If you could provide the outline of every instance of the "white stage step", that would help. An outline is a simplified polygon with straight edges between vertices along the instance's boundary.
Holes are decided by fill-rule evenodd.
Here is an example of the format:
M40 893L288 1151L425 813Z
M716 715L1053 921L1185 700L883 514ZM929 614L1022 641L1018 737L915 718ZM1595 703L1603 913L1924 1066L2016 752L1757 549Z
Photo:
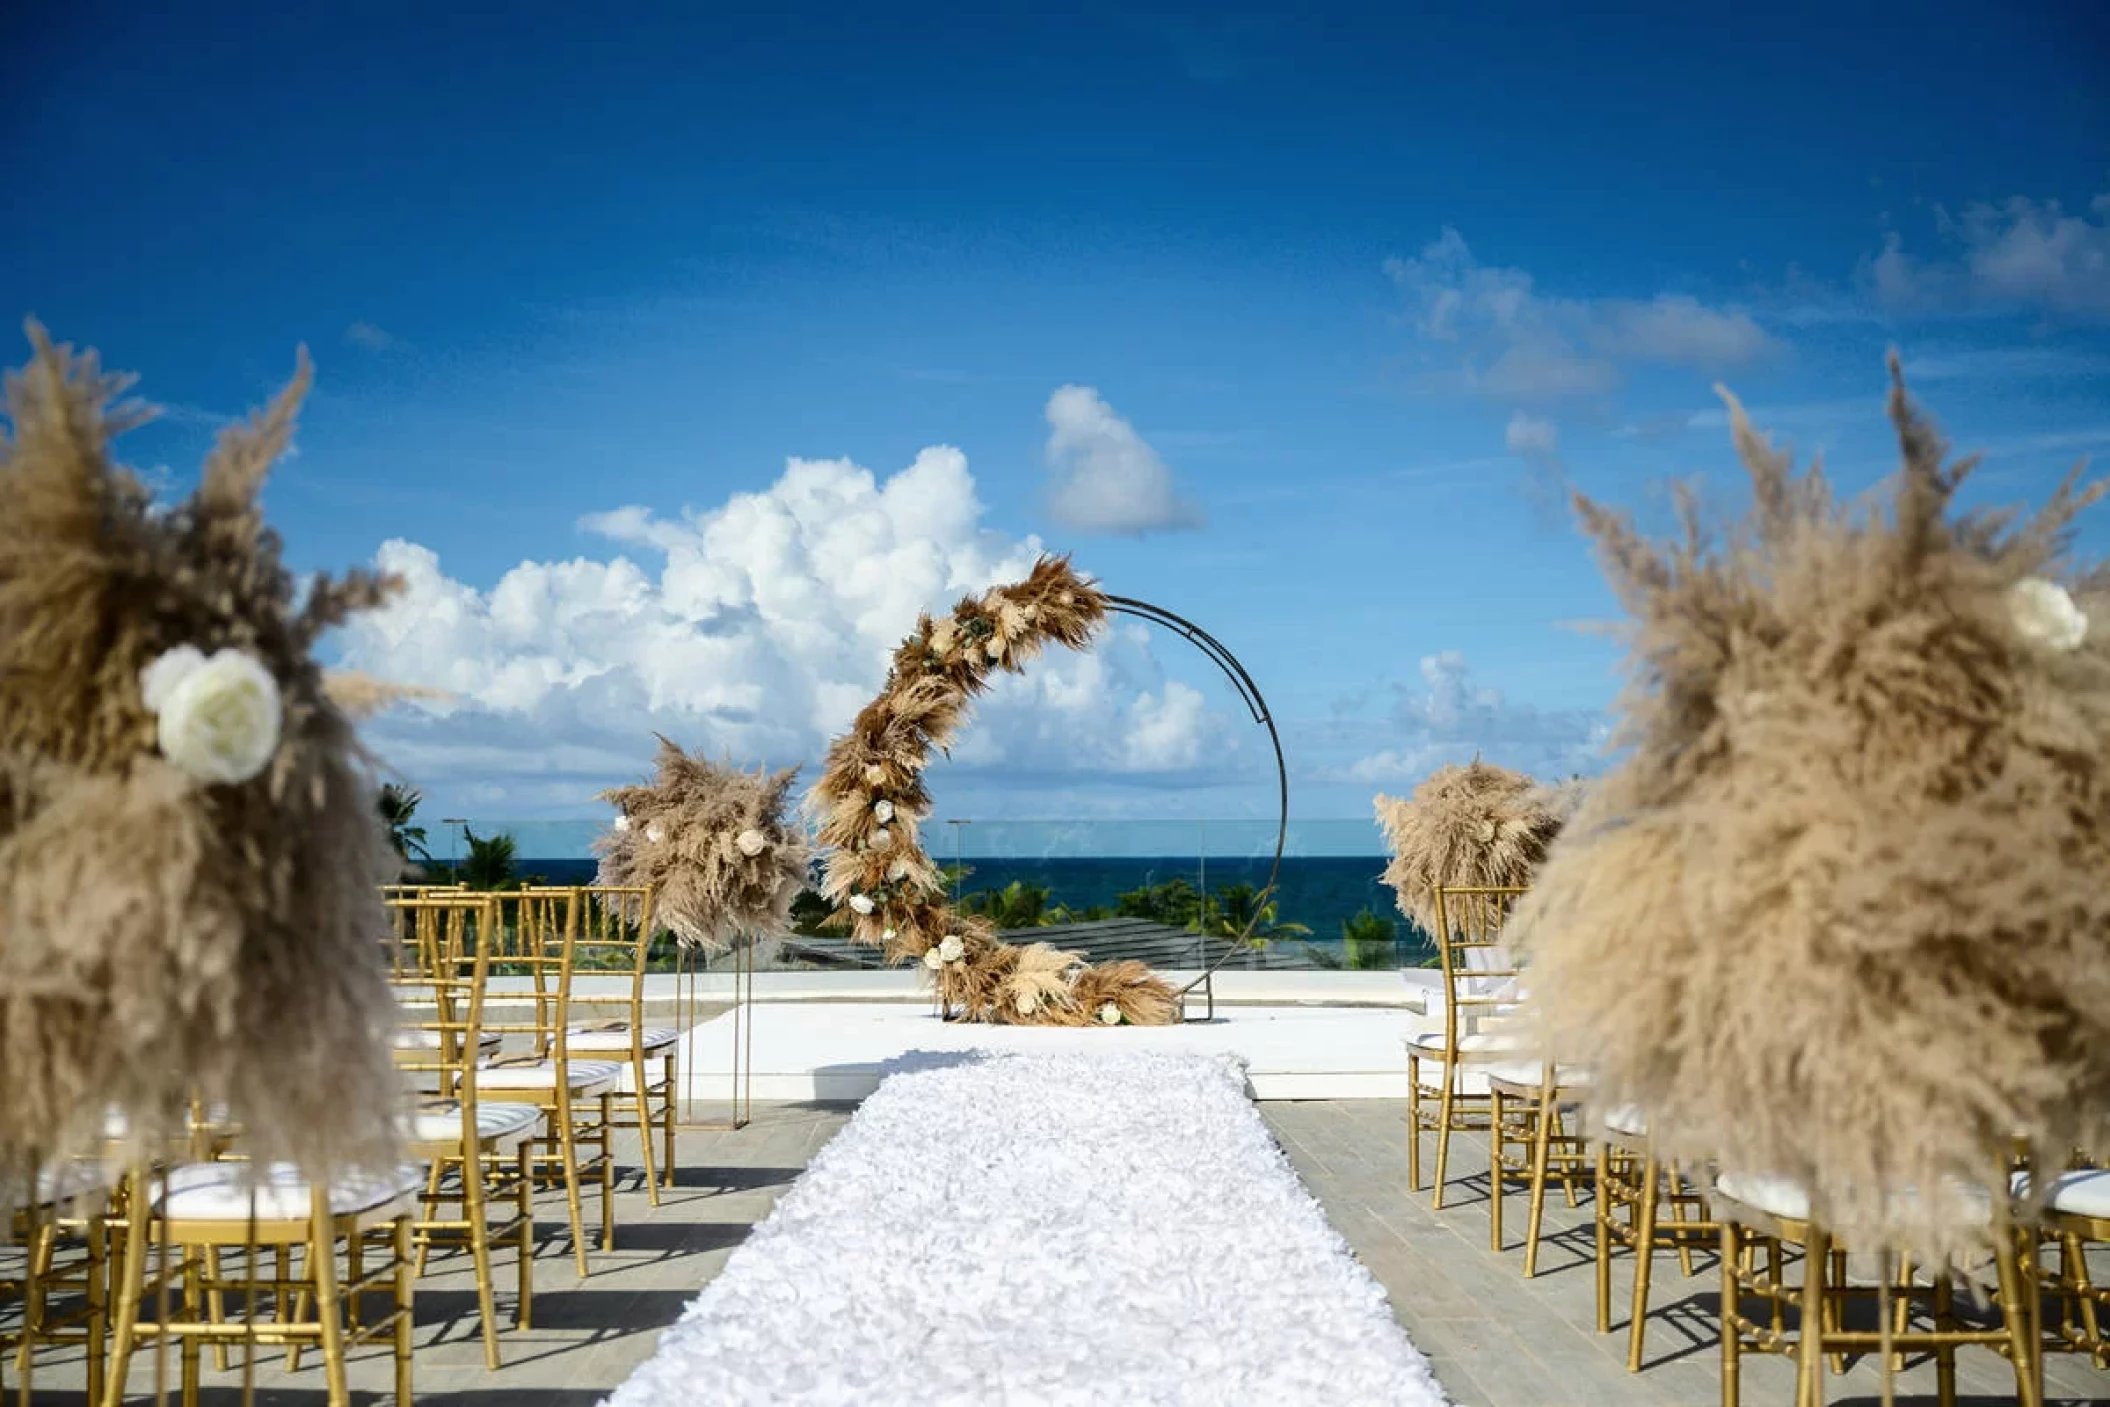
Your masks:
M872 1093L904 1053L973 1050L1072 1052L1140 1050L1236 1053L1246 1059L1249 1093L1256 1099L1406 1099L1408 1088L1403 1042L1430 1019L1405 1009L1304 1006L1217 1006L1218 1020L1166 1027L1065 1029L941 1022L926 1003L814 1002L751 1006L751 1095L756 1101L858 1101ZM683 1065L690 1097L703 1103L728 1098L734 1038L733 1012L696 1027L686 1038Z

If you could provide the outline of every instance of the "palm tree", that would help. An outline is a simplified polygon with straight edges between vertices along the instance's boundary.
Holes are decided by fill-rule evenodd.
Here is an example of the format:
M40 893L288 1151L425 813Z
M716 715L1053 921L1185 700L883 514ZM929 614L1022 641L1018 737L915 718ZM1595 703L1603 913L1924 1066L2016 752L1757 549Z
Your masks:
M427 832L423 827L411 824L423 797L417 789L386 782L381 789L378 801L379 813L389 829L391 842L398 855L407 864L416 861L430 861L431 857L427 848Z
M1236 940L1248 939L1258 947L1275 938L1307 935L1312 931L1305 924L1280 921L1277 903L1250 884L1240 883L1225 888L1210 896L1198 926L1199 930L1212 936Z
M1358 970L1379 970L1391 968L1396 961L1397 945L1396 927L1393 921L1366 908L1342 922L1342 937L1347 967Z
M516 841L512 835L504 833L488 837L478 837L465 824L463 832L470 850L456 877L470 888L480 890L496 890L508 888L515 883Z
M984 890L964 896L959 905L960 913L984 918L1000 931L1045 926L1057 921L1047 907L1051 892L1048 886L1027 884L1020 880L1014 880L1000 890Z

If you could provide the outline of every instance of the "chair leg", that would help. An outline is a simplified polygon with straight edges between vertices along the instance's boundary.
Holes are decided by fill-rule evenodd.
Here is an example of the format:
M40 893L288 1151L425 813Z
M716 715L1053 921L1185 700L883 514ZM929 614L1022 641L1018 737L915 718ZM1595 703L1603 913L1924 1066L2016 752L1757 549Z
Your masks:
M340 1291L336 1271L336 1228L329 1214L325 1191L318 1190L315 1194L309 1273L312 1280L329 1407L349 1407Z
M1535 1122L1532 1152L1530 1202L1525 1251L1524 1273L1526 1278L1535 1277L1549 1167L1551 1142L1558 1118L1550 1091L1543 1091ZM1567 1180L1570 1205L1576 1205L1572 1177Z
M656 1175L653 1142L654 1131L650 1112L645 1057L638 1053L631 1063L640 1152L644 1181L651 1205L657 1208L661 1203L660 1187Z
M666 1189L671 1190L675 1187L675 1169L677 1165L677 1091L678 1087L679 1043L667 1047L663 1060L664 1089L661 1106L661 1114L664 1143L663 1176Z
M599 1145L601 1168L601 1250L605 1253L615 1249L614 1184L614 1134L613 1091L605 1091L599 1097L600 1130ZM653 1192L653 1201L657 1202L657 1188ZM646 1137L641 1129L641 1139Z
M2020 1267L2016 1232L2005 1228L1996 1248L1996 1272L2003 1319L2008 1335L2008 1351L2013 1360L2019 1407L2042 1407L2041 1383L2034 1369L2036 1362L2032 1316L2023 1291L2024 1280Z
M193 1246L181 1247L183 1258L183 1289L180 1315L186 1323L196 1325L205 1313L202 1288L204 1258ZM181 1399L185 1407L197 1407L201 1374L203 1342L194 1333L181 1336Z
M471 1148L462 1166L464 1219L468 1227L486 1368L495 1371L500 1366L490 1248L490 1229L485 1198L484 1168L480 1149Z
M1490 1156L1490 1201L1491 1247L1497 1254L1503 1250L1504 1133L1505 1097L1500 1091L1491 1087Z
M1422 1122L1420 1072L1420 1059L1410 1050L1408 1057L1409 1090L1408 1095L1408 1121L1409 1129L1408 1160L1411 1191L1418 1192L1422 1187L1421 1148Z
M533 1141L523 1141L518 1151L518 1213L520 1221L517 1252L518 1294L517 1324L523 1331L532 1328L534 1210L533 1205Z
M1610 1332L1611 1261L1611 1244L1610 1217L1612 1211L1611 1200L1607 1190L1610 1184L1610 1143L1599 1143L1596 1162L1597 1196L1594 1208L1595 1300L1597 1332L1602 1335Z
M1934 1325L1937 1333L1946 1333L1954 1329L1953 1301L1954 1287L1948 1265L1929 1267L1934 1283ZM1944 1407L1952 1407L1956 1399L1956 1375L1955 1346L1938 1342L1935 1351L1937 1375L1937 1401Z
M109 1246L106 1226L101 1214L94 1214L87 1221L87 1359L86 1372L87 1402L92 1405L100 1401L103 1390L108 1344L108 1300Z
M1439 1101L1433 1209L1442 1210L1447 1183L1447 1169L1449 1148L1455 1109L1456 1088L1460 1075L1459 1067L1447 1059L1441 1062L1443 1085Z
M391 1239L395 1260L394 1290L396 1315L393 1342L396 1396L396 1407L413 1407L414 1297L414 1272L411 1260L411 1217L407 1215L397 1218L393 1225Z
M448 1159L434 1157L428 1170L427 1187L422 1199L423 1220L436 1221L441 1198L440 1189ZM426 1273L432 1241L430 1235L421 1237L417 1252L416 1273L421 1279ZM465 1183L470 1175L466 1162L462 1174Z
M1681 1231L1676 1236L1676 1250L1680 1263L1681 1275L1689 1280L1694 1274L1694 1265L1689 1236ZM1686 1195L1679 1172L1674 1166L1663 1170L1667 1179L1669 1192L1678 1205L1690 1205L1684 1201Z
M1725 1219L1721 1226L1721 1286L1718 1314L1720 1324L1721 1372L1721 1407L1739 1407L1742 1334L1740 1323L1740 1287L1738 1277L1741 1252L1738 1229L1734 1223Z
M1828 1285L1837 1289L1843 1289L1847 1283L1848 1259L1844 1250L1834 1246L1829 1253ZM1827 1332L1843 1331L1845 1308L1843 1296L1835 1294L1827 1297L1825 1304L1827 1316L1825 1323ZM1842 1351L1835 1351L1828 1356L1834 1374L1844 1374L1847 1370L1847 1355Z
M1629 1333L1628 1372L1641 1372L1658 1214L1658 1183L1661 1165L1651 1153L1643 1162L1640 1198L1636 1216L1635 1247L1635 1271Z
M56 1245L56 1225L48 1221L40 1221L33 1225L26 1253L21 1340L16 1352L19 1400L26 1407L33 1402L34 1350L43 1329L46 1289Z
M142 1296L147 1229L146 1184L142 1174L127 1175L125 1191L126 1225L115 1290L115 1314L109 1364L100 1407L122 1407L131 1359L135 1346L138 1305Z
M575 1131L572 1119L572 1106L568 1091L560 1090L557 1095L557 1107L554 1116L563 1170L571 1234L578 1276L582 1279L588 1276L587 1249L583 1228L584 1224L583 1207L580 1190Z
M1822 1407L1825 1387L1824 1338L1827 1319L1826 1293L1829 1241L1822 1231L1813 1226L1809 1229L1804 1258L1804 1278L1798 1355L1799 1365L1797 1407Z

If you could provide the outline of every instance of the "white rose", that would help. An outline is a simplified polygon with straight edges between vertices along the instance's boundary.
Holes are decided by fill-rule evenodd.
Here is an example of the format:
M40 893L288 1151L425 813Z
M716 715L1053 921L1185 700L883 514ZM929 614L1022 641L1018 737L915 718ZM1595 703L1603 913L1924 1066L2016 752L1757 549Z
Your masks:
M943 963L950 963L960 960L964 955L964 940L957 934L947 934L937 948Z
M877 764L868 764L864 770L864 777L869 784L876 785L884 781L886 776L884 767Z
M2086 637L2088 619L2065 589L2050 580L2032 577L2016 583L2009 591L2009 607L2016 626L2022 633L2056 651L2067 652L2078 648Z
M898 882L908 878L912 868L907 860L898 860L889 865L887 872L889 879Z
M882 798L876 802L873 809L875 817L882 825L890 823L895 814L895 806L890 800Z
M277 681L258 660L237 650L222 649L208 659L189 647L178 647L156 660L142 673L142 691L158 716L158 744L169 761L195 780L211 784L233 784L248 781L263 771L278 748L283 720L283 705Z
M665 834L662 828L656 823L651 823L646 827L645 836L648 842L655 844L661 843L665 838Z
M881 827L874 832L871 842L875 848L885 848L890 845L892 839L890 830L885 827Z
M890 927L883 930L882 937L883 941L891 942L897 938L897 931Z
M626 833L631 830L632 823L629 817L625 814L617 814L612 823L612 829L618 833Z
M870 915L875 911L876 905L871 898L863 894L853 894L848 901L852 910L861 915Z
M1015 1003L1018 1013L1022 1015L1030 1015L1034 1013L1039 1003L1038 995L1031 991L1022 991L1016 995Z
M767 846L767 840L763 833L757 829L750 828L740 833L736 839L736 846L743 854L749 857L759 856Z
M938 947L933 947L926 950L922 956L922 962L928 968L935 971L941 968L945 963Z
M1109 1001L1102 1005L1097 1014L1100 1023L1111 1025L1122 1024L1122 1012L1116 1003Z

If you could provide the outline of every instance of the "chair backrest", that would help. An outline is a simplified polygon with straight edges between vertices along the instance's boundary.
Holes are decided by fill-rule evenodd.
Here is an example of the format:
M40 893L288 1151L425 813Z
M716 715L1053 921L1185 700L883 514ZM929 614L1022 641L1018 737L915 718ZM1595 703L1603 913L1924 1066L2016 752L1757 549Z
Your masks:
M619 989L612 983L604 990L578 990L572 994L573 1019L579 1019L583 1007L586 1020L604 1020L612 1027L619 1021L635 1033L643 1032L645 983L654 924L654 894L650 886L585 886L577 889L580 929L576 940L574 973L628 977Z
M578 937L580 901L576 888L536 887L492 894L499 916L499 939L493 961L493 975L513 979L526 978L526 988L519 994L531 1007L527 1020L489 1021L485 1029L529 1037L536 1058L557 1060L561 1066L568 1056L567 1033Z
M473 1137L476 1126L477 1073L485 1024L484 1009L490 967L498 930L498 908L489 895L463 891L387 900L391 921L387 944L390 976L410 1039L396 1044L396 1065L411 1080L414 1093L460 1104L466 1137Z
M1438 931L1436 937L1443 978L1446 1034L1453 1043L1476 1026L1481 1018L1515 1006L1519 999L1517 988L1522 973L1502 938L1507 919L1525 890L1520 887L1472 886L1438 886L1435 892Z

